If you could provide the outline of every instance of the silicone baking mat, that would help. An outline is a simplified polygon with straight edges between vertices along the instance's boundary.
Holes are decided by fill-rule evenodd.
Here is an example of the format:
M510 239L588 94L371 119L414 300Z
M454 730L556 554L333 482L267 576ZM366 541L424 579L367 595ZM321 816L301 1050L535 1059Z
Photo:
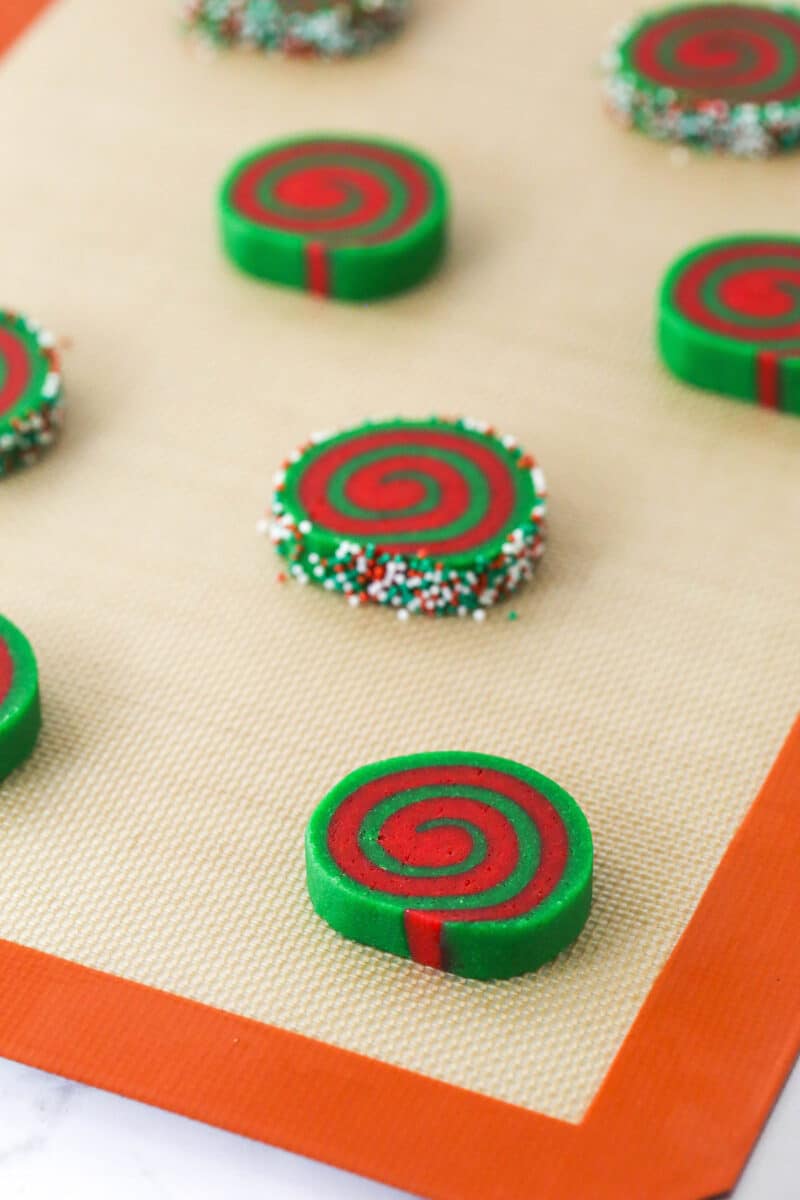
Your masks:
M659 368L651 341L653 294L664 266L690 242L725 232L793 227L798 162L756 164L684 158L613 127L602 110L594 65L621 10L608 0L575 11L511 0L489 13L483 0L422 1L404 38L370 59L338 65L208 53L181 38L169 4L56 0L0 65L2 263L3 304L28 311L67 337L68 432L47 461L1 485L2 608L32 638L41 662L46 723L38 753L3 786L0 813L1 1052L440 1197L704 1197L733 1181L800 1042L800 971L795 950L798 834L790 815L800 775L798 732L753 804L797 710L800 422L684 388ZM436 748L475 749L520 759L560 781L586 809L597 842L596 897L588 928L571 950L536 974L495 985L458 980L344 941L315 917L305 896L302 835L314 803L345 772L374 758ZM253 533L276 465L309 431L379 416L459 412L491 419L541 459L552 494L550 545L535 583L487 622L396 622L384 611L353 611L320 591L279 584L272 550ZM270 288L236 274L217 249L213 190L232 157L268 138L319 128L379 134L418 143L444 166L455 195L454 245L446 270L423 289L390 303L348 307ZM7 41L39 5L12 5L0 26Z

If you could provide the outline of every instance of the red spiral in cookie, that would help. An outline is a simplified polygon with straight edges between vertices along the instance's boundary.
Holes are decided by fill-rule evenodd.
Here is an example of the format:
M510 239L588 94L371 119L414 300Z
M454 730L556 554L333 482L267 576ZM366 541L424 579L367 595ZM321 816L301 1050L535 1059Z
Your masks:
M14 677L14 663L9 646L0 633L0 712L1 714L4 703L10 692Z
M15 329L0 326L0 415L10 412L24 396L29 385L33 371L30 348Z
M378 545L384 550L400 552L427 548L432 555L451 555L473 552L493 542L511 527L523 485L528 482L501 445L474 438L457 427L421 424L356 432L319 448L292 482L301 510L317 530Z
M679 313L701 329L783 354L797 354L800 350L800 241L769 238L732 241L711 246L688 262L675 281L673 299Z
M250 161L239 174L230 193L233 209L257 224L291 234L307 237L329 246L348 244L373 245L394 240L418 225L434 202L430 178L413 156L386 145L358 140L324 138L319 140L299 141L267 150Z
M800 96L800 22L796 14L754 5L704 4L677 9L657 15L638 30L626 52L634 69L648 82L673 90L685 99L762 103L790 101Z
M527 780L505 771L489 768L479 760L475 765L445 762L394 770L362 784L340 801L330 819L327 832L328 849L335 866L352 882L369 891L390 897L404 909L405 927L413 958L438 966L443 923L501 921L524 916L550 896L563 877L569 855L569 836L563 817L551 801Z

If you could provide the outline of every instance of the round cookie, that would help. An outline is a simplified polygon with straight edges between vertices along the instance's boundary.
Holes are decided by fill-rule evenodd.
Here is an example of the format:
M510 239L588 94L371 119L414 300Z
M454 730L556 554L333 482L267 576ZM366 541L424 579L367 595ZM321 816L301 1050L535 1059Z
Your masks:
M484 617L486 610L530 577L543 548L546 488L542 471L511 437L502 437L483 421L435 419L368 422L337 434L316 435L288 459L276 477L271 519L265 522L279 553L288 561L290 574L301 583L313 582L346 596L352 605L375 603L392 606L402 618L411 613Z
M720 239L699 245L680 257L667 272L659 297L658 336L662 356L668 367L682 379L707 389L728 394L767 407L800 415L800 239L788 236L754 235Z
M33 322L18 314L0 310L0 479L18 465L30 465L38 458L42 450L53 442L61 421L62 385L53 337Z
M268 0L185 0L182 13L186 27L203 34L216 44L227 46L238 44L266 51L280 51L292 55L317 55L329 58L362 54L395 35L404 24L409 6L408 0Z
M326 796L312 816L306 835L307 883L313 907L335 930L354 940L460 975L480 979L506 978L536 969L575 940L587 919L591 902L593 859L592 838L586 818L574 800L552 780L516 762L482 754L444 752L399 757L363 767L347 776Z
M745 157L759 157L795 147L800 143L800 8L751 4L705 3L666 8L644 15L621 33L607 62L606 94L612 111L625 122L653 137L678 141L693 146L717 149Z
M246 272L269 281L345 300L365 301L400 292L421 282L438 266L446 247L448 206L446 186L438 169L420 154L396 144L360 138L319 135L274 143L254 151L235 163L222 184L218 204L223 244L230 258Z
M0 781L30 754L36 742L41 724L37 666L32 648L22 633L9 621L0 614Z

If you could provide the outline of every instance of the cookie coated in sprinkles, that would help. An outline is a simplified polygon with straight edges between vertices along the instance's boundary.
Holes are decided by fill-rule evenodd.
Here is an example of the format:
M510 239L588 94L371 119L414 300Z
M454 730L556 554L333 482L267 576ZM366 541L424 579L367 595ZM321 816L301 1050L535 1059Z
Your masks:
M63 395L61 371L53 335L25 316L8 310L0 310L0 480L17 467L32 465L54 441L61 427L63 410Z
M621 122L659 140L676 141L692 147L722 152L745 158L761 158L800 146L800 9L789 6L724 3L683 4L648 12L618 31L605 62L605 93L609 109Z
M212 43L222 46L240 45L258 50L281 52L291 55L333 58L363 54L396 35L404 24L409 7L408 0L315 0L185 0L182 6L182 20L185 27L206 36Z
M471 616L481 622L490 608L531 577L544 548L547 493L543 472L510 435L502 436L485 421L439 417L424 421L399 420L367 422L343 432L317 434L288 457L275 478L271 511L259 524L259 531L269 534L292 579L302 584L314 583L344 596L352 607L375 603L393 608L401 621L413 614Z

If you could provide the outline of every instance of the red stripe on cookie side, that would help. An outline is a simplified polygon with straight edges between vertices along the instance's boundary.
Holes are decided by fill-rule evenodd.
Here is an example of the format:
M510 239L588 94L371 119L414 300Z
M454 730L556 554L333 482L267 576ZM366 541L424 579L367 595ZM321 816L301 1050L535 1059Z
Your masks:
M306 249L307 288L310 293L323 297L329 297L331 293L330 286L330 265L328 253L326 247L320 242L308 242Z
M776 353L769 351L761 351L757 357L757 398L760 406L769 409L780 410L780 359Z
M0 637L0 706L1 708L10 692L14 676L14 662L7 644Z
M404 926L410 955L414 962L441 970L445 969L442 940L442 936L444 921L440 914L409 910L404 913Z

